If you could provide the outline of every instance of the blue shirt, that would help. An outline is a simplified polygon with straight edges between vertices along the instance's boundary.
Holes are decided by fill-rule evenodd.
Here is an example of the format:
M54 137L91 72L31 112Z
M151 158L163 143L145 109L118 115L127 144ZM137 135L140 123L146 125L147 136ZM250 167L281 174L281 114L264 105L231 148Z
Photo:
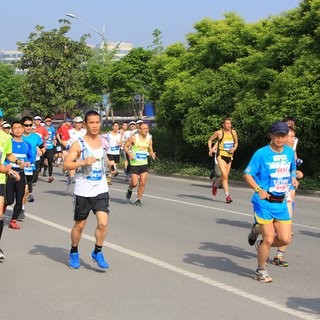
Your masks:
M275 195L279 196L283 195L287 192L292 181L291 173L296 169L294 154L293 149L285 145L282 152L278 153L273 151L269 144L255 152L249 164L245 170L244 173L252 176L257 184L263 189ZM270 209L274 208L275 209L279 208L279 203L272 203L265 200L261 200L259 194L255 192L252 198L252 202L263 206ZM287 206L284 201L282 205Z
M45 126L45 127L47 130L49 134L49 138L46 141L46 149L48 149L49 150L54 148L53 141L56 134L56 130L55 130L54 126L50 125L52 126Z
M19 142L12 139L12 152L16 157L17 159L22 161L24 162L28 162L33 163L34 161L34 159L32 157L32 150L31 146L28 142L24 141ZM19 171L20 167L17 164L13 163L12 164L12 168L17 171ZM10 161L6 160L5 164L10 163L8 162Z
M35 162L37 151L37 147L39 147L44 144L43 143L42 138L38 134L31 132L29 136L25 136L25 135L22 136L23 140L29 143L31 147L32 158Z

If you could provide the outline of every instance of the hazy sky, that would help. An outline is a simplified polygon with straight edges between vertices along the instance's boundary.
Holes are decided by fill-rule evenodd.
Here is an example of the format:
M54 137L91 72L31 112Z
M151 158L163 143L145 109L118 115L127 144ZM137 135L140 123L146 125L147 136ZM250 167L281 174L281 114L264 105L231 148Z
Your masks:
M236 12L248 22L254 22L272 15L276 15L298 6L300 1L296 0L167 0L112 0L93 0L89 1L81 0L1 0L0 9L0 49L7 50L15 50L17 41L26 41L36 25L43 25L47 31L59 27L58 19L66 17L66 13L72 13L102 33L104 23L106 28L105 37L108 41L121 41L133 43L134 47L141 46L146 47L152 43L152 33L155 28L159 29L162 33L164 46L180 41L184 42L186 34L192 32L194 23L206 17L214 19L222 19L223 13L232 11ZM77 41L83 33L89 33L93 36L87 42L96 45L102 38L78 21L69 18L72 24L69 36Z

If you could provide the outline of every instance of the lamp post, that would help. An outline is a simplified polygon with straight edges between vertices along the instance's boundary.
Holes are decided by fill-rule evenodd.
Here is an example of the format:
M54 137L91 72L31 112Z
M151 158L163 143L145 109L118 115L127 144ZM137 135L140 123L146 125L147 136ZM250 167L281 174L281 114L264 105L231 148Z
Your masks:
M74 19L78 20L79 22L85 25L92 30L98 34L102 37L102 46L106 45L105 44L105 35L104 37L105 29L105 25L103 25L103 32L101 32L97 30L93 27L75 15L71 13L67 13L69 14L66 14L66 16L71 18Z
M66 16L77 20L81 23L85 25L92 30L98 34L102 37L102 47L103 49L106 44L104 33L105 33L105 26L103 23L103 31L102 33L75 15L71 13L67 13ZM103 116L102 109L103 103L99 102L100 115L101 119L101 125L103 128Z

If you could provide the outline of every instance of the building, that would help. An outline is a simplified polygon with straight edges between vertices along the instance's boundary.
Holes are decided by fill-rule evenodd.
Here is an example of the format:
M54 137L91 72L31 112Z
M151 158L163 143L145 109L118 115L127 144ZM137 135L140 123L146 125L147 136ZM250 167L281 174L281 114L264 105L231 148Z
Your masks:
M130 52L130 51L133 47L132 43L122 42L107 42L107 46L109 50L116 50L115 58L120 59ZM23 53L16 50L4 51L6 50L0 50L0 63L10 64L18 61L23 55ZM93 48L100 48L101 44L97 45L88 45L88 47ZM19 70L16 71L19 72Z

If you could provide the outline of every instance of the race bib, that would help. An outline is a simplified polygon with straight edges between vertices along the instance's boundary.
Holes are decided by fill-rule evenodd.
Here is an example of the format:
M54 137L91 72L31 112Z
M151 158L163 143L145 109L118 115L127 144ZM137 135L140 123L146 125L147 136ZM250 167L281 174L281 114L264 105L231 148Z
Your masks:
M234 144L234 142L232 141L225 141L223 146L224 150L231 150L229 149L233 148Z
M25 175L31 176L32 174L33 176L33 170L32 166L28 167L26 166L25 165L24 170Z
M145 153L141 153L137 152L136 155L136 160L141 161L148 159L147 158L147 154Z
M60 152L61 150L62 152L62 148L60 144L59 146L56 146L56 151Z
M111 147L110 150L113 151L118 151L120 147L118 146L113 146L115 147Z

